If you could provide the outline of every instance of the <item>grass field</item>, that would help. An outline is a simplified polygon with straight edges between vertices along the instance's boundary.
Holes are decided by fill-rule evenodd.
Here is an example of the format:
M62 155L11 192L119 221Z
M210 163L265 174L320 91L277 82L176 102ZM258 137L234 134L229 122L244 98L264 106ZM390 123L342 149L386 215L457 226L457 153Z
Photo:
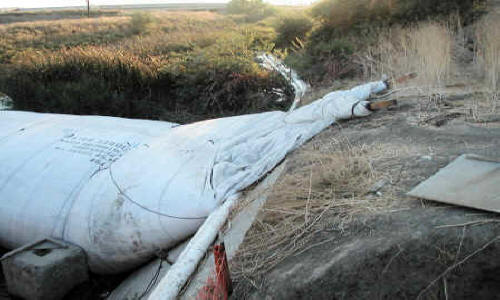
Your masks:
M314 86L331 86L346 78L379 78L383 74L394 76L407 72L418 72L428 81L423 84L443 85L453 72L459 48L465 49L459 40L474 39L473 49L479 72L484 73L493 91L493 99L497 99L498 60L496 39L490 37L488 27L495 27L495 20L485 21L477 31L478 38L463 35L461 26L471 24L481 10L483 1L445 0L428 16L422 13L434 7L432 1L400 0L408 5L408 10L395 10L387 0L370 1L366 0L344 1L324 0L312 8L289 9L258 5L250 7L229 5L226 12L207 5L129 6L93 9L90 18L85 17L85 9L0 12L0 90L14 98L15 109L77 114L95 114L168 120L183 123L210 118L286 108L290 101L277 102L273 89L283 89L291 96L290 86L277 75L262 69L253 61L258 52L275 52ZM356 13L339 18L339 8Z
M15 100L15 108L39 111L79 114L97 114L169 120L182 123L214 117L284 108L288 102L275 102L278 96L270 92L275 88L285 88L291 93L286 82L276 75L262 69L253 61L257 53L270 49L274 36L272 28L255 24L242 23L236 18L213 11L170 11L166 10L136 11L132 10L114 11L98 11L100 15L89 18L79 16L80 11L49 11L22 13L22 18L30 17L35 21L7 22L0 24L0 89ZM0 15L0 19L12 18L12 13Z

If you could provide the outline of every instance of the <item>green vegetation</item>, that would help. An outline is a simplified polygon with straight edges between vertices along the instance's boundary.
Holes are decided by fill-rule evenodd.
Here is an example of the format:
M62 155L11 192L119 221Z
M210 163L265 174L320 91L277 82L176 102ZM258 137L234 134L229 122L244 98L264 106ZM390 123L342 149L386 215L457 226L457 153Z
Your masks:
M396 26L408 27L421 21L436 20L442 22L449 20L449 15L456 15L463 25L469 23L480 15L482 10L482 0L445 0L441 1L423 0L322 0L312 8L310 14L316 25L309 37L304 43L304 47L288 56L287 62L294 67L304 76L311 81L315 82L327 79L332 79L355 75L360 69L353 56L357 55L378 42L380 33L385 29Z
M481 1L467 0L443 0L439 1L429 0L400 0L396 1L392 0L321 0L312 10L313 16L319 18L323 24L330 26L351 26L355 24L366 23L395 23L406 24L431 18L448 16L452 13L459 13L464 17L469 18L474 16L474 10Z
M389 74L395 73L393 66L401 66L402 69L421 72L442 83L452 66L453 33L443 23L449 22L451 14L455 16L455 23L466 24L478 17L485 0L444 0L439 2L427 0L323 0L309 9L275 8L259 0L233 0L229 3L227 15L214 12L181 12L153 11L149 13L95 12L96 18L81 18L82 12L63 12L59 18L53 12L28 13L36 21L0 23L0 90L13 98L16 109L79 114L97 114L169 120L182 123L209 118L285 108L291 101L276 102L275 88L284 88L290 97L292 92L288 84L276 74L263 70L254 61L256 53L274 51L313 85L327 84L337 79L347 77L373 72ZM497 65L496 44L493 38L477 58L486 66ZM441 52L425 45L438 45L424 41L439 38ZM488 74L491 82L498 82L496 68ZM433 26L421 26L415 22L423 20ZM481 33L482 40L487 40L489 34ZM430 70L429 65L446 67Z
M280 102L274 101L278 96L272 93L273 88L286 88L288 95L292 94L288 84L276 74L263 70L254 61L257 52L271 50L274 36L268 28L251 24L239 25L226 16L209 12L151 12L120 16L73 20L42 21L1 25L0 62L3 70L0 74L0 89L15 100L15 109L77 114L94 114L169 120L175 122L189 122L209 118L277 109L285 109L289 101Z
M312 20L308 17L302 14L296 14L282 17L276 27L276 31L278 35L276 39L276 46L281 48L285 48L293 46L297 46L300 47L301 41L306 39L308 33L312 30L313 24Z
M70 20L66 19L50 20L5 24L0 26L0 64L9 65L16 62L15 56L23 56L27 52L46 51L50 50L54 51L79 46L90 46L112 44L131 36L129 17L121 16L116 17L88 18Z
M246 22L256 22L270 16L274 15L277 9L261 0L233 0L228 3L227 10L228 14L235 14L243 16L242 20Z
M134 34L138 34L145 33L152 29L152 27L154 24L156 20L155 19L151 14L143 12L134 12L130 20L130 25L131 29Z

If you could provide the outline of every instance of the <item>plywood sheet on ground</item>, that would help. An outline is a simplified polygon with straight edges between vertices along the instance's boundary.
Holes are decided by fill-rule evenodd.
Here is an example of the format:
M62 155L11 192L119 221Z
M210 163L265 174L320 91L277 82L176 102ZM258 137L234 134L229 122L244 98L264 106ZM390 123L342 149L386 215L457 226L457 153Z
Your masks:
M500 160L496 159L482 157L470 154L466 154L459 157L447 166L431 177L414 188L408 195L415 197L442 202L450 204L480 209L500 213Z

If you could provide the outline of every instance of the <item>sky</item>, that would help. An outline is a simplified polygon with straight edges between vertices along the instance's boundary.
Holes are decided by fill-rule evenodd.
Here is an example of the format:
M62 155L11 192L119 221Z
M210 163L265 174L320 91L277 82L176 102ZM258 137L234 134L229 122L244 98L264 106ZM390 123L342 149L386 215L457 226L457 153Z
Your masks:
M86 5L85 0L0 0L0 8L12 7L27 8L52 7L81 6ZM229 1L227 0L91 0L91 5L109 5L132 4L151 4L174 3L224 3ZM310 0L267 0L267 2L278 4L308 4L314 1Z

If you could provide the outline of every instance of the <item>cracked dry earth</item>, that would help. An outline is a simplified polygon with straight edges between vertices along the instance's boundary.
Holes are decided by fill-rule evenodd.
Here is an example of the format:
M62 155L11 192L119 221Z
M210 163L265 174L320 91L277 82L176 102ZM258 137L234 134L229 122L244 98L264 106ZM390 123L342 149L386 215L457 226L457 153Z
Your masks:
M497 255L500 248L500 215L491 213L435 203L408 197L406 193L460 155L468 153L500 158L500 115L491 112L491 102L481 102L484 95L480 93L458 91L451 88L431 97L408 95L398 97L399 105L393 109L375 113L369 117L334 124L288 158L288 172L294 172L301 150L327 151L339 146L340 139L354 146L362 145L366 149L377 149L367 153L377 177L388 182L380 190L378 196L366 196L383 198L386 193L392 193L396 198L387 209L374 212L360 210L349 223L341 228L334 217L324 217L324 230L316 230L304 250L288 257L268 272L258 284L236 289L234 298L269 299L468 299L497 299L500 292L500 260ZM483 104L471 107L470 103Z

